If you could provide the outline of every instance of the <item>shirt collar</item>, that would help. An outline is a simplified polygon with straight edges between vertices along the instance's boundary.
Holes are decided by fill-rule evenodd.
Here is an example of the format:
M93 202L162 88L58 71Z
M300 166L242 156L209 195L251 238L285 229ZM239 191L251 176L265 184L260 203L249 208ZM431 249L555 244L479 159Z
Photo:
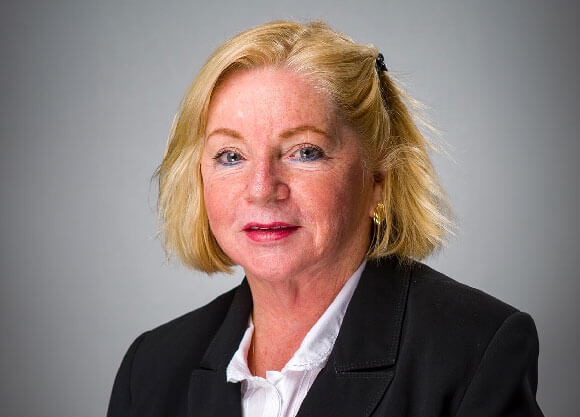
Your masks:
M324 367L332 350L340 329L346 310L359 281L366 264L366 258L359 267L348 280L332 302L306 335L298 349L282 370L282 375L287 371L305 371L315 369L320 369ZM238 349L234 354L226 370L227 382L235 382L256 378L249 371L246 358L251 342L254 329L253 323L250 315L247 328L241 341Z

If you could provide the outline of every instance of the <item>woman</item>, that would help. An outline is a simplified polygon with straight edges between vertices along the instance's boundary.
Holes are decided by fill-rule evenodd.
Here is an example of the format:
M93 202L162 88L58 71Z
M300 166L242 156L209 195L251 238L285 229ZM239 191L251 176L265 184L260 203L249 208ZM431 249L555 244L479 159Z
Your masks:
M247 276L240 286L201 308L140 336L128 350L115 381L108 416L542 416L536 402L538 341L531 317L489 296L452 280L417 262L439 247L449 226L444 197L427 154L429 145L414 123L403 94L388 76L383 58L374 47L360 45L320 23L273 22L244 32L221 46L204 65L184 99L159 171L159 210L167 251L178 255L186 265L208 272L228 271L233 264L242 265Z

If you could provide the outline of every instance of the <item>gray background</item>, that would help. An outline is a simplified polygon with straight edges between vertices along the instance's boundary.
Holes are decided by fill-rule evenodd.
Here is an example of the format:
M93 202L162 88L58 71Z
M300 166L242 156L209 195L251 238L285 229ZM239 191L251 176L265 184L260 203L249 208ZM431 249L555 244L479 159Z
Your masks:
M576 412L573 402L580 393L578 312L578 188L579 48L578 9L574 2L506 1L411 1L287 2L279 7L270 1L212 2L203 6L191 1L3 1L0 10L1 104L0 205L0 312L1 368L0 415L5 416L103 416L116 369L129 343L141 332L203 304L240 281L242 275L207 277L165 260L160 243L156 238L155 189L149 179L160 160L177 103L206 57L227 38L244 29L275 18L322 18L359 41L378 45L393 72L405 75L410 92L431 107L431 119L441 128L454 160L436 156L436 165L459 218L460 230L445 251L427 262L456 279L484 290L532 314L536 321L541 343L538 398L547 416L570 416Z

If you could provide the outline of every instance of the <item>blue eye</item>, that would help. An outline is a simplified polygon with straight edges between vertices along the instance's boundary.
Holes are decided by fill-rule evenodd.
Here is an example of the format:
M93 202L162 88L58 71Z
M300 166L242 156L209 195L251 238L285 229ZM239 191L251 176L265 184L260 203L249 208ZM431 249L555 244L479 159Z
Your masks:
M217 162L223 165L229 166L236 165L241 162L243 158L241 154L232 150L226 150L218 153L214 158Z
M294 153L296 159L307 162L316 160L324 156L323 151L319 148L312 145L308 145L301 148Z

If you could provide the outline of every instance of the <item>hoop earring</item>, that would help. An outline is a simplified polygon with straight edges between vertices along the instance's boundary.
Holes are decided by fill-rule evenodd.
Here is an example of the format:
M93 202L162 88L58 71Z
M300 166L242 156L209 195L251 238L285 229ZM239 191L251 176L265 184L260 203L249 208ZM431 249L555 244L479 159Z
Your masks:
M378 202L373 212L373 218L374 224L378 227L380 227L382 223L386 220L386 212L384 204L382 202Z

